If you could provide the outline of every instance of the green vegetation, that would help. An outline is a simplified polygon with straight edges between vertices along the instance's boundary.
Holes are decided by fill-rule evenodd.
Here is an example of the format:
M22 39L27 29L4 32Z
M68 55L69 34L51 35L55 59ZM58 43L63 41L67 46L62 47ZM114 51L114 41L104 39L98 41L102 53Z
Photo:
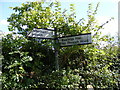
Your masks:
M117 47L115 41L114 43L114 38L106 35L101 37L101 32L98 30L104 27L97 24L95 17L99 5L98 3L94 11L91 4L88 5L88 21L83 18L78 22L76 20L74 5L70 3L70 12L61 9L59 2L52 3L38 2L29 2L23 4L19 7L15 7L11 8L15 11L8 19L9 23L9 30L12 31L18 30L18 35L14 33L6 35L2 40L2 54L4 57L2 63L3 67L2 70L2 74L3 90L8 90L13 89L18 90L22 89L41 88L53 88L57 89L80 88L87 88L87 85L91 85L95 88L114 88L118 89L118 80L120 76L118 72L120 65L119 59L117 57ZM59 51L59 60L60 70L55 70L55 56L54 58L55 53L53 47L54 44L52 40L43 39L40 43L36 41L32 38L27 37L27 32L33 30L35 27L40 28L57 28L59 36L77 35L84 33L93 33L92 40L93 38L93 43L88 45L78 45L67 47L61 47ZM102 42L107 44L101 47ZM23 26L27 26L27 29L23 28Z

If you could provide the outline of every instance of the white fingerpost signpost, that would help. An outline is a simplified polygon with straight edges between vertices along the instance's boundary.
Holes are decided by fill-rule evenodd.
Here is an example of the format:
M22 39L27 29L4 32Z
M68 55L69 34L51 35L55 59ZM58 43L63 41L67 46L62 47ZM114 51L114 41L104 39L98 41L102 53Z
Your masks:
M54 40L54 44L55 56L55 62L56 66L55 64L56 70L59 70L59 59L58 58L59 46L62 47L71 46L76 45L80 45L91 44L92 42L91 33L82 34L78 35L66 36L62 37L58 37L57 32L57 28L53 29L55 30L51 29L42 29L37 28L33 29L33 31L29 32L27 36L30 37L32 37L40 39L53 39Z
M44 39L49 39L53 38L53 36L54 34L52 29L34 29L34 30L28 33L28 37L32 37Z
M83 34L72 36L63 37L59 38L59 42L61 47L66 46L78 45L91 44L92 43L91 34L92 33L86 33L88 34Z

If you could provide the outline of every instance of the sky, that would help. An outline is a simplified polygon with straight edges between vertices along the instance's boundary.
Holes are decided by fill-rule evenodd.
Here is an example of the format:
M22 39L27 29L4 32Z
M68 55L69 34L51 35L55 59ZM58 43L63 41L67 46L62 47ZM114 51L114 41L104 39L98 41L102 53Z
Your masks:
M93 8L94 10L98 2L100 2L99 9L98 7L98 12L96 16L97 22L98 20L99 25L101 25L111 18L112 17L114 17L114 20L111 21L103 27L105 28L100 30L103 32L101 33L105 34L109 34L113 36L116 36L118 31L118 1L120 0L58 0L61 1L62 8L64 8L68 9L70 3L76 4L75 5L76 12L77 18L78 20L82 18L86 18L87 14L88 6L89 3L92 3L93 4ZM10 16L13 12L14 11L9 8L10 7L20 6L23 2L27 1L25 0L0 0L0 30L3 32L9 32L8 29L9 22L8 24L7 20L8 16L9 18ZM40 0L26 0L29 1L42 1ZM50 0L45 0L48 1L52 1ZM53 1L55 0L51 0Z

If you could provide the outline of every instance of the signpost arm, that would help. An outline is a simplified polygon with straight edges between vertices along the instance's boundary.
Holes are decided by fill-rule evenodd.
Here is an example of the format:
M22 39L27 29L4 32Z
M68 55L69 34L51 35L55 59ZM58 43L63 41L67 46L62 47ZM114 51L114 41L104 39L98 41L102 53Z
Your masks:
M58 48L59 50L58 43L57 31L56 27L54 31L55 31L55 38L54 43L55 55L55 66L56 70L59 70L59 63L58 52L59 52Z

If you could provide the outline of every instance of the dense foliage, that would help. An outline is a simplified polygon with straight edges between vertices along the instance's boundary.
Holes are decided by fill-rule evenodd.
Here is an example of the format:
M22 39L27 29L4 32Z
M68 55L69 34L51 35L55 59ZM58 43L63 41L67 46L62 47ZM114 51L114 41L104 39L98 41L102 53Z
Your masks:
M88 20L80 19L80 21L76 21L76 17L73 3L70 6L70 13L67 12L67 10L62 10L60 6L61 6L59 2L52 3L38 2L27 2L29 3L24 3L19 7L15 7L11 8L15 11L8 19L9 23L9 30L12 31L18 30L18 34L13 33L5 36L2 40L2 55L4 56L3 61L3 69L2 73L3 89L14 89L18 90L19 89L42 88L61 88L65 89L70 88L87 88L87 85L91 85L95 88L118 88L118 80L120 76L119 73L119 60L117 57L117 47L113 37L105 36L101 36L101 32L99 30L103 26L98 25L95 18L95 13L96 15L99 3L94 11L92 8L92 4L88 4ZM49 40L43 39L38 43L34 38L30 38L26 36L28 31L32 31L34 27L39 28L56 28L58 32L59 36L77 35L83 33L93 33L93 43L88 45L84 45L78 46L78 45L67 47L63 47L59 48L59 60L60 70L55 70L55 56L54 58L55 53L53 47L54 45L53 40ZM106 44L101 46L104 42ZM26 26L28 28L23 28Z

